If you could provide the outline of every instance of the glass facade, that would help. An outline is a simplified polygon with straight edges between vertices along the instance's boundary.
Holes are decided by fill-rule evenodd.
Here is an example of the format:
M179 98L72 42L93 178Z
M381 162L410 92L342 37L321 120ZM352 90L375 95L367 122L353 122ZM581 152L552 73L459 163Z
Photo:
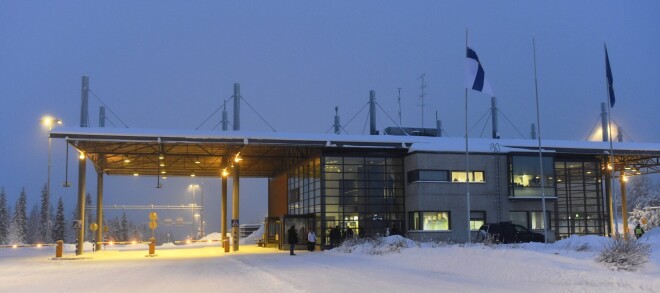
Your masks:
M557 199L555 209L555 219L559 238L564 238L574 234L594 234L603 235L605 232L605 224L607 217L604 207L600 178L600 162L593 160L567 159L555 159Z
M509 157L509 177L510 181L509 196L516 198L542 198L540 164L538 155L536 156L513 156ZM543 157L543 177L545 177L544 188L546 197L555 197L554 166L552 157Z
M365 236L383 235L386 228L392 228L394 224L399 231L403 225L404 202L403 181L403 158L374 157L370 156L359 157L339 156L324 156L322 169L324 209L321 226L323 227L326 236L325 243L329 243L329 231L332 227L339 226L343 233L350 226L356 235Z
M320 231L321 207L322 203L321 198L321 169L320 158L312 158L290 169L287 174L288 180L288 214L298 216L305 215L316 220L311 224L307 224L307 229L315 229L318 236ZM297 226L301 228L304 226Z

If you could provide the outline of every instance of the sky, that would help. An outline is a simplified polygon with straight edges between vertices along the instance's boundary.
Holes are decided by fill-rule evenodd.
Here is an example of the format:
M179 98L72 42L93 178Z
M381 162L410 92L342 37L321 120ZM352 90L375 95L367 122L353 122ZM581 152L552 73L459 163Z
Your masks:
M367 103L370 89L376 91L378 130L398 123L397 88L401 88L402 126L434 127L436 112L448 136L463 136L465 108L464 68L466 39L479 56L505 119L499 118L502 138L528 138L530 126L536 119L532 37L535 41L542 138L549 139L585 140L599 119L600 103L606 101L604 42L608 48L617 100L611 116L624 130L626 140L660 143L658 108L660 50L660 19L655 15L660 7L658 1L576 1L464 1L457 3L446 1L257 1L243 2L197 1L193 3L173 1L1 1L0 6L0 130L0 186L4 187L12 206L22 187L28 192L30 206L38 202L39 191L47 179L48 150L47 130L38 122L45 113L63 120L66 127L79 125L81 76L90 76L90 124L96 128L101 100L112 110L108 127L171 129L195 129L231 96L234 82L240 83L243 98L257 111L242 103L241 131L272 131L258 116L262 116L277 132L326 133L332 125L337 105L343 126L349 134L365 133L367 113L359 110ZM193 183L189 178L169 181L164 189L155 189L154 178L106 178L106 204L188 204L193 196L186 186ZM266 182L254 180L242 185L241 223L260 222L265 215ZM52 201L62 196L69 212L75 204L76 188L61 188L65 176L64 141L53 140ZM471 137L488 136L480 119L491 104L488 96L470 90L468 112ZM219 207L219 179L204 179L205 205ZM199 129L211 130L221 118L217 114ZM219 215L207 214L207 221L219 227ZM78 171L73 164L68 175L74 186ZM421 74L427 85L423 102L420 96ZM95 191L93 179L88 181L88 191Z

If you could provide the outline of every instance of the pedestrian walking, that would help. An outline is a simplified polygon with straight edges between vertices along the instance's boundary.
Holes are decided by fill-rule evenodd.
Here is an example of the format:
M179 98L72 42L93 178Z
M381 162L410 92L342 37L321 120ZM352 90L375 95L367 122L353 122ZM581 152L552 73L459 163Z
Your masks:
M298 241L298 234L295 228L295 225L292 225L288 231L288 241L290 245L290 255L295 255L294 253L294 249L296 244Z
M312 252L315 250L316 240L316 235L314 231L312 230L310 230L307 235L308 245L308 251Z
M330 231L330 241L333 248L338 246L341 238L341 233L338 225Z

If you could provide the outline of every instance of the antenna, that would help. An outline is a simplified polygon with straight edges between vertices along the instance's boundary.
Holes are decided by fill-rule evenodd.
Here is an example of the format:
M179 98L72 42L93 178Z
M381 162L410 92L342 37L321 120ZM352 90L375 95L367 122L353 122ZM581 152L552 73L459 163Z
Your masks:
M418 80L421 79L421 83L420 90L421 88L421 93L419 97L421 98L421 119L422 123L421 124L421 128L425 127L424 126L424 105L425 89L427 86L425 83L425 73L422 73L418 78Z
M398 104L398 111L399 125L403 124L402 123L401 105L401 89L399 86L398 91L398 96L397 100Z

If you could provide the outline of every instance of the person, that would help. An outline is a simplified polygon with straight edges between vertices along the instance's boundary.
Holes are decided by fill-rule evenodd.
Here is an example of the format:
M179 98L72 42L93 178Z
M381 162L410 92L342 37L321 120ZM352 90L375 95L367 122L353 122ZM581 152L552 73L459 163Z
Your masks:
M354 233L351 227L348 227L347 231L346 229L346 239L350 239L353 238L354 234Z
M391 235L399 235L400 233L396 225L397 224L393 224L391 230L390 229Z
M384 236L385 234L385 238L386 237L390 236L390 231L389 227L386 227L385 232Z
M307 235L308 245L308 251L313 252L315 249L316 239L316 235L314 231L312 230L310 230Z
M295 245L298 241L298 234L295 228L295 225L292 225L288 231L288 241L290 245L290 255L295 255L294 252Z
M637 239L641 238L644 233L644 231L642 227L641 227L639 223L638 223L634 230L635 235Z
M333 228L330 233L330 241L333 248L339 245L340 240L341 236L341 233L339 229L339 226L337 226Z

